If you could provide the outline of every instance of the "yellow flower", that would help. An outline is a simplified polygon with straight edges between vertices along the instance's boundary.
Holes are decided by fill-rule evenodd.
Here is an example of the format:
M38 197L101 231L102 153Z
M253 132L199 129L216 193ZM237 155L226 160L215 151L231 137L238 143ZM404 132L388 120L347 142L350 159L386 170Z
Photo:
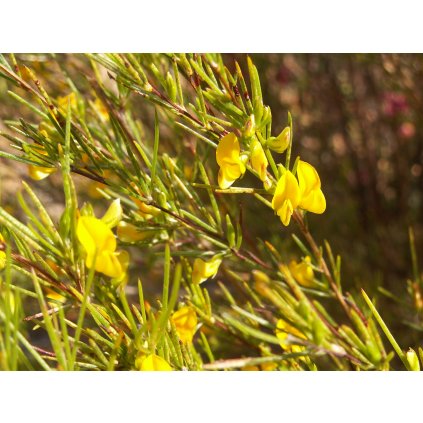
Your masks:
M2 248L0 251L0 270L1 270L5 267L6 263L6 253ZM1 233L0 235L0 244L2 244L2 246L6 247L4 239Z
M124 251L120 252L116 252L116 240L114 235L110 228L101 220L91 216L83 216L79 218L77 226L77 236L86 253L86 266L91 269L95 261L95 270L108 276L120 280L125 278L129 259L128 254Z
M240 154L240 147L238 139L234 133L229 133L222 138L217 146L216 157L217 162L220 168L218 176L218 182L221 189L229 188L234 182L236 180L244 174L246 169L245 164L241 159Z
M297 167L297 173L301 198L299 207L313 213L320 214L324 212L326 208L326 201L323 193L321 189L321 182L318 174L316 170L313 166L306 162L299 160Z
M276 188L272 201L272 207L276 212L282 221L283 225L288 226L294 209L299 205L300 199L300 190L295 176L288 170L281 176L278 182Z
M304 350L304 346L298 345L287 345L285 342L288 336L288 335L292 335L298 338L303 339L307 338L297 329L282 319L278 319L275 332L277 337L280 341L280 345L285 351L290 352L300 352Z
M210 261L205 261L199 258L195 259L193 267L192 276L192 283L199 284L216 275L219 267L222 261L221 259L215 256Z
M321 189L321 184L319 176L316 170L313 166L306 162L298 160L297 171L298 181L290 171L286 170L279 180L276 188L272 202L272 207L280 217L282 222L286 226L289 224L293 211L298 207L310 212L320 214L324 212L326 208L326 201L323 193Z
M250 158L252 167L258 174L262 182L266 180L268 161L262 146L257 140L253 140L251 144L251 154Z
M186 306L173 313L171 319L175 327L176 331L180 339L184 343L191 343L196 330L197 322L197 316L194 309L190 307Z
M296 261L292 260L288 266L290 271L292 275L299 284L306 287L310 287L314 286L314 273L312 267L310 266L311 260L310 256L306 256L302 262L298 263Z
M168 364L166 360L154 354L152 354L147 356L143 356L137 359L135 363L136 368L141 371L173 371L172 367Z

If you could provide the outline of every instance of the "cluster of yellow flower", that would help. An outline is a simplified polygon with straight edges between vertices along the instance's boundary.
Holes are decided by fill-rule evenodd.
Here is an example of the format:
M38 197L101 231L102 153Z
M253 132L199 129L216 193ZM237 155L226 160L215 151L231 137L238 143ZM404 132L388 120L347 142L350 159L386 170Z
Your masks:
M288 169L283 168L283 174L278 178L272 202L272 206L285 226L289 225L292 214L296 208L319 214L323 213L326 208L326 200L321 188L320 178L315 168L310 163L298 160L296 171L297 177ZM250 142L250 153L241 153L240 144L237 137L234 133L229 133L220 140L216 152L216 159L219 166L218 182L221 189L227 189L239 178L245 173L246 165L249 159L252 168L263 182L267 181L267 171L268 161L262 145L255 138ZM279 137L271 140L267 146L277 152L283 152L288 145L289 133L289 128L285 128Z

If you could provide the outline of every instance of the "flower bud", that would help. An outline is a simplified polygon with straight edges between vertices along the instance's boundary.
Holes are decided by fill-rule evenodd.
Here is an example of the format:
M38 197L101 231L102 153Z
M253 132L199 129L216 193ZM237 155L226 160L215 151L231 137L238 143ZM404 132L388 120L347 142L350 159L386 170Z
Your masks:
M176 101L177 93L177 89L176 84L170 72L167 72L166 76L166 80L167 90L169 96L172 102L174 102Z
M154 237L155 231L148 230L148 231L144 230L140 230L136 226L131 224L127 222L121 221L117 227L117 236L120 241L127 242L135 242L149 240Z
M262 283L267 284L270 282L270 279L267 274L259 270L252 270L252 275L255 283L258 284Z
M79 215L82 216L95 216L94 210L91 204L87 202L85 202L82 206L79 212Z
M250 138L254 135L256 127L255 122L255 117L253 113L248 119L244 128L243 135L246 139Z
M285 127L284 129L276 138L272 137L268 139L267 144L270 149L278 153L282 153L288 148L290 141L290 127Z
M264 106L263 111L263 115L260 124L261 128L262 127L270 123L272 115L271 114L271 110L269 106Z

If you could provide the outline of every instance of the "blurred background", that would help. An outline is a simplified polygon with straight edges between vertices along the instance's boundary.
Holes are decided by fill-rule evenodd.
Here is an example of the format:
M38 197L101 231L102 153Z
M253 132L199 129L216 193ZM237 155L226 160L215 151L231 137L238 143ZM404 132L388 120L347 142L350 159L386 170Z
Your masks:
M400 298L405 296L408 278L412 278L408 228L413 226L420 262L423 256L423 56L403 54L258 54L252 56L261 77L264 101L271 107L273 118L273 135L277 135L287 124L287 111L291 112L294 124L294 154L318 168L327 202L327 210L323 216L311 215L309 220L313 233L321 244L327 238L335 253L343 257L343 284L348 291L364 287L374 295L380 285ZM245 241L254 244L256 236L268 237L286 237L286 258L300 253L292 247L290 235L295 228L283 228L270 210L265 210L259 203L249 202L250 213L245 217L249 226L254 228L254 237ZM14 194L20 185L20 179L27 178L27 166L0 159L0 173L2 204L14 209L16 202ZM57 174L37 184L51 210L59 215L63 207L61 187ZM7 83L0 79L0 121L27 115L29 111L7 96ZM49 55L18 55L19 59L36 69L43 70L51 75L50 86L59 92L63 79L54 79L55 71L49 68ZM396 302L383 296L381 310L387 307L393 311L389 322L397 334L404 327L401 319L394 319ZM66 64L67 72L79 73L83 59L78 55L61 55L60 61ZM246 69L246 55L242 54L224 55L227 65L231 70L235 59ZM8 150L9 141L0 139L0 150ZM152 118L152 113L146 113L141 117L144 121ZM419 340L415 338L404 340L410 344ZM248 198L240 198L240 202L248 202Z
M272 108L274 135L286 125L287 109L292 113L294 124L294 141L293 154L313 164L318 170L328 205L324 218L313 215L309 216L313 232L320 241L327 238L335 251L344 257L344 284L349 287L385 285L388 289L403 291L406 277L410 277L411 262L407 227L412 226L415 232L417 251L421 251L423 231L423 55L343 54L261 54L253 56L262 78L264 99Z

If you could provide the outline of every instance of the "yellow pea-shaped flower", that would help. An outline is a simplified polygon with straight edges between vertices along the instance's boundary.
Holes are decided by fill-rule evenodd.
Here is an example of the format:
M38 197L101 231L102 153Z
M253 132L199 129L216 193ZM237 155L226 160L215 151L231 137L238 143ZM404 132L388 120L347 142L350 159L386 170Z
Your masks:
M120 252L116 252L116 240L114 235L110 228L101 220L91 216L83 216L79 218L77 226L77 236L86 253L86 267L92 268L95 260L95 270L107 276L121 280L125 277L129 259L128 254L124 251Z
M195 259L193 267L192 276L192 283L199 284L205 281L210 278L213 278L217 273L220 265L222 261L219 257L213 257L210 261L205 261L199 258Z
M272 207L276 212L280 218L283 225L288 226L293 212L298 206L301 198L299 186L296 177L287 169L278 181L272 201Z
M326 210L326 200L321 188L321 183L320 178L315 168L309 163L299 160L297 167L297 174L301 199L299 205L299 207L312 213L321 214Z
M135 365L138 370L143 371L172 371L173 369L167 361L155 354L149 354L151 355L141 357L136 359Z
M234 133L229 133L222 138L217 146L216 157L217 162L220 168L218 176L218 182L221 189L229 188L234 182L244 174L246 169L245 164L241 159L240 154L240 147L238 139Z
M252 168L257 172L262 182L266 180L268 161L262 146L256 139L251 144L251 154L250 159Z
M304 260L299 263L295 261L291 261L288 267L292 275L297 282L301 285L305 287L314 287L314 272L311 266L311 258L307 255Z
M196 330L197 322L197 316L194 309L190 307L186 306L173 313L171 319L175 327L176 331L180 339L184 343L191 343L193 339Z

